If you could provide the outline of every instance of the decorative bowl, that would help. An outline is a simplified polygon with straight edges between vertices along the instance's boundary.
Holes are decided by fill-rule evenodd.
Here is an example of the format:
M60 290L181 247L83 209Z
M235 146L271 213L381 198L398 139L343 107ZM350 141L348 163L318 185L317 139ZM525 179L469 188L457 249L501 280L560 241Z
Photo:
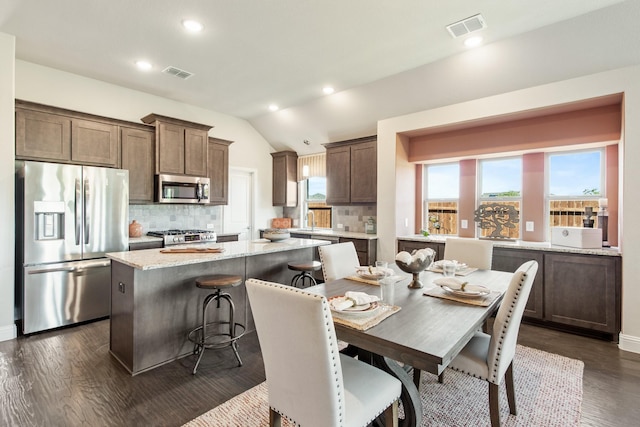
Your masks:
M423 284L419 279L419 274L431 265L435 257L435 252L429 248L414 251L410 256L410 260L407 256L401 257L402 253L398 254L395 261L399 269L413 275L413 280L408 286L411 288L422 288ZM410 261L408 262L401 260L406 259ZM422 253L418 257L418 252Z
M263 232L263 238L269 240L273 242L284 240L290 238L290 233L288 229L268 229Z

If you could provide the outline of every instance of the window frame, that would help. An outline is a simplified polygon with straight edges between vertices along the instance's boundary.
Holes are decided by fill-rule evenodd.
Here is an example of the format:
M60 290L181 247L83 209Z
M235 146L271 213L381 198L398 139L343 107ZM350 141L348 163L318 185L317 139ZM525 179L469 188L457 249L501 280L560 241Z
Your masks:
M606 146L598 146L588 148L555 150L545 152L545 162L544 167L545 171L544 204L545 226L547 241L551 241L551 203L556 200L581 201L597 201L602 198L607 198L606 185L606 177L607 173L606 166ZM555 196L550 194L551 181L550 157L554 155L571 154L591 152L596 152L600 152L600 194L592 195L585 195L575 196L559 195ZM594 221L597 217L597 210L595 208L593 217ZM597 222L595 226L597 229Z
M519 207L518 224L518 235L512 239L521 240L522 238L522 221L523 213L522 211L523 201L524 173L523 162L524 164L523 155L508 155L504 156L495 156L484 158L476 159L476 194L475 209L477 210L483 203L498 202L517 202ZM511 160L517 158L520 162L520 181L519 196L514 196L484 197L482 196L483 172L484 162L502 160ZM484 237L482 234L483 230L476 222L475 227L475 237Z
M429 221L429 203L449 203L456 202L456 226L455 233L437 233L438 235L447 236L455 236L459 235L459 229L460 225L459 223L460 215L459 211L460 201L459 189L460 171L460 161L450 161L452 162L432 163L423 164L423 183L422 206L422 213L423 223L420 229L424 229L425 225L429 228L427 224ZM428 195L429 187L429 168L441 166L445 166L448 165L456 165L458 170L458 193L457 197L443 198L436 198L430 199Z
M600 198L606 198L606 154L605 147L600 147L588 148L573 150L549 151L545 153L545 201L568 199L571 200L578 200L583 199L596 200ZM591 152L596 152L600 152L600 194L589 196L585 195L577 196L552 196L550 193L550 181L551 177L550 162L550 157L554 155L571 154Z

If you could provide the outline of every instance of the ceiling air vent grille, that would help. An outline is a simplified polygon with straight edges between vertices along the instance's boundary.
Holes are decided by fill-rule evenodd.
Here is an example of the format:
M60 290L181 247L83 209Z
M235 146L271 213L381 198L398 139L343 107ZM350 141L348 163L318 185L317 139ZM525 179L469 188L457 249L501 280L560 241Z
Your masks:
M486 23L484 19L481 15L482 14L478 14L473 16L446 26L447 29L453 38L457 38L482 29L486 28Z
M172 75L182 79L187 79L194 75L193 74L193 73L178 68L176 67L170 66L161 71L164 73Z

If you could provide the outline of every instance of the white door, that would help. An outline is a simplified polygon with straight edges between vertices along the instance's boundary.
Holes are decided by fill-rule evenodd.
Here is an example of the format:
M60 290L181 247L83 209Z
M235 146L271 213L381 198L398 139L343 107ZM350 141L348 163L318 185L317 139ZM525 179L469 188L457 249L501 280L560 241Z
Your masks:
M249 240L253 238L253 206L254 192L253 188L254 172L245 170L230 168L229 175L229 203L224 208L223 214L224 218L224 233L239 233L239 240Z

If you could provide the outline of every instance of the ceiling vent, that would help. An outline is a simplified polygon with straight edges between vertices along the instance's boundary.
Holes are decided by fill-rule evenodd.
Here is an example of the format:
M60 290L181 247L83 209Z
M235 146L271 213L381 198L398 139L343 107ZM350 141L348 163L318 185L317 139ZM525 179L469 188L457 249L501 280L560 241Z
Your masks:
M170 65L161 72L175 76L182 79L187 79L194 75L193 73L171 66Z
M487 26L485 21L481 14L478 14L473 16L451 24L446 26L447 29L453 38L457 38L483 29Z

